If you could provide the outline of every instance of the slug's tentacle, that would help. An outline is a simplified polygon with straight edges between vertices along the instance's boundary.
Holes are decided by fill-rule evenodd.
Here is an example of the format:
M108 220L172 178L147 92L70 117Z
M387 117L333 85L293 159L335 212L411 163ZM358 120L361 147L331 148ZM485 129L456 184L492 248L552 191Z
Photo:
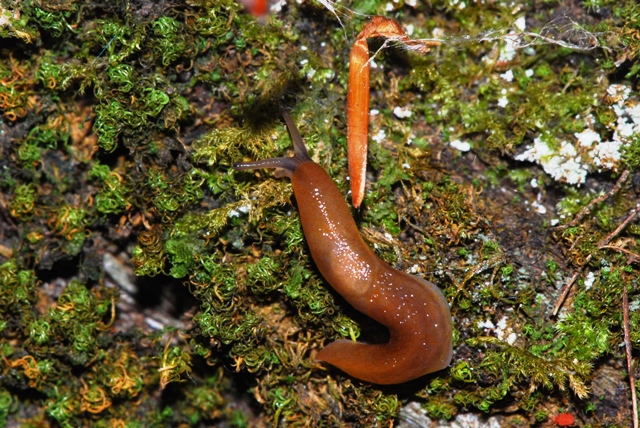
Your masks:
M249 170L267 168L275 168L279 170L276 174L277 177L286 176L290 178L300 163L295 157L281 157L277 158L274 158L251 162L244 162L234 163L234 168L236 171L243 170Z
M288 129L293 142L294 152L294 158L298 158L301 163L306 161L312 162L312 160L308 154L308 152L300 133L296 125L287 110L281 108L280 112L284 119Z
M291 178L294 172L301 163L308 162L312 162L299 132L288 111L281 109L281 113L284 118L292 139L294 147L294 157L284 157L274 158L251 162L244 162L234 163L234 170L249 170L267 168L274 168L279 170L274 174L278 177L285 176Z
M452 326L448 303L439 289L433 284L392 268L376 256L361 237L344 198L327 173L309 158L301 137L288 113L282 112L294 142L294 157L279 158L256 162L236 164L236 169L275 168L291 178L303 229L311 254L319 270L328 283L357 310L389 328L390 340L385 344L370 344L341 340L331 343L317 354L316 359L324 361L359 379L378 384L393 384L405 382L444 368L449 364L452 356Z

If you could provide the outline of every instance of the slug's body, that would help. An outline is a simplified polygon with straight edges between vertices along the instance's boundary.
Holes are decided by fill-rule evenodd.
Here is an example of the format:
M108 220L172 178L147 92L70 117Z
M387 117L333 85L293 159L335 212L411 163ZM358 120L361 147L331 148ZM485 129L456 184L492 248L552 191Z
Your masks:
M368 344L346 340L339 340L328 345L317 354L316 359L326 362L359 379L378 384L393 384L402 383L444 368L449 364L452 356L452 328L449 306L440 290L433 284L392 268L376 256L361 237L345 201L335 184L324 170L310 159L294 123L287 113L282 112L293 139L295 155L289 158L278 158L234 165L236 169L278 168L277 176L285 175L291 178L305 237L316 265L329 284L357 310L386 326L390 333L390 340L385 344Z

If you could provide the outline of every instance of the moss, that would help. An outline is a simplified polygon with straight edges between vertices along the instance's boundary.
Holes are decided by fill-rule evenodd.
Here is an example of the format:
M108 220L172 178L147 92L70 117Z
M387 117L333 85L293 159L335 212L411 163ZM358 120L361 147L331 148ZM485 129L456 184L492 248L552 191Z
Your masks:
M102 165L97 161L88 173L88 178L94 178L103 184L103 189L95 196L96 208L99 212L105 214L114 214L124 212L130 205L129 199L131 191L126 186L122 177L116 172L112 172L107 165Z
M35 186L28 184L21 184L15 188L14 194L9 204L9 211L14 218L19 219L24 218L32 212L35 206L36 192Z
M7 143L0 147L0 217L0 355L0 424L56 424L62 426L268 425L385 426L394 421L404 403L417 399L432 418L455 418L459 412L492 413L521 425L545 423L560 408L583 415L585 424L600 426L610 423L602 403L617 400L584 401L585 384L597 386L607 361L620 361L620 293L628 287L633 308L639 303L635 283L638 227L631 222L606 249L598 246L636 206L637 192L632 180L568 228L549 227L570 222L596 197L608 191L624 168L636 175L638 138L630 137L614 170L601 173L591 164L586 186L575 187L555 182L536 166L512 160L538 136L551 150L560 150L564 141L577 142L574 134L591 128L604 140L613 138L619 118L606 91L611 83L631 84L638 71L638 6L632 1L597 0L576 6L574 20L598 35L585 41L576 24L569 35L558 21L546 34L570 43L599 42L608 49L580 51L538 42L505 61L505 34L521 16L534 34L555 18L553 2L487 9L468 1L439 1L417 5L373 1L335 5L344 28L322 3L288 4L286 11L259 24L235 1L200 0L160 8L150 2L106 5L75 1L33 2L1 7L0 37L7 39L0 61L0 131ZM292 144L276 113L279 104L290 107L313 156L346 192L345 103L349 44L366 19L347 10L392 15L419 37L447 34L444 45L423 56L392 45L377 55L372 73L372 132L387 138L371 144L365 207L354 214L367 242L389 263L437 283L449 299L455 321L455 358L449 369L396 389L368 385L312 361L317 350L332 339L377 337L369 323L330 289L310 259L288 181L273 178L270 172L234 173L231 163L285 155ZM157 317L187 328L152 332L112 285L114 279L103 271L103 255L129 256L135 272L152 297L162 296L174 281L186 285L169 298L179 314ZM580 274L557 319L548 315L563 287L576 271ZM470 143L471 153L458 152L447 144L456 139ZM632 339L636 343L639 317L631 311ZM185 294L196 301L189 309L180 306ZM396 117L394 107L410 110L411 117ZM124 320L141 325L122 327ZM146 307L144 317L158 309Z
M17 262L13 259L0 265L0 277L2 309L5 313L18 310L22 307L27 307L35 301L37 279L34 272L30 270L19 269Z

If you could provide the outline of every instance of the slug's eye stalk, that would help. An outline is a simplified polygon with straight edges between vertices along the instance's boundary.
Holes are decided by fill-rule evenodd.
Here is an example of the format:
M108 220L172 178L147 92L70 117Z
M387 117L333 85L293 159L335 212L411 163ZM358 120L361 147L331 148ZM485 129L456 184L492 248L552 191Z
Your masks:
M243 170L249 170L267 168L273 168L277 169L275 176L280 177L285 176L291 178L293 174L301 163L312 162L299 132L289 113L282 107L280 111L284 119L293 141L294 153L294 157L281 157L249 162L242 162L234 163L234 168L236 171Z

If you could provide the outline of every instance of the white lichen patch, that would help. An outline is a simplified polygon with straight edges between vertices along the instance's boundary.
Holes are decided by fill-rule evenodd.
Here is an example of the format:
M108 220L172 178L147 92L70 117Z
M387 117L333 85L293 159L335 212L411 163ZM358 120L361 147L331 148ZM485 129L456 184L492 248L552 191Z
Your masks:
M452 8L456 8L460 10L462 10L466 8L466 2L463 0L449 0L449 6Z
M508 70L504 73L500 74L500 77L504 80L508 82L512 82L514 78L514 75L512 70Z
M280 12L286 4L286 0L278 0L270 6L270 10L272 14L276 14Z
M470 143L468 142L464 142L460 140L457 139L452 141L448 144L452 147L462 152L466 152L470 151L471 147Z
M516 156L516 160L534 162L542 166L545 172L557 181L579 185L585 182L588 172L611 170L616 170L621 159L621 151L640 135L640 105L636 100L630 99L631 89L624 85L615 84L608 87L606 96L610 104L610 109L618 116L615 122L598 128L603 130L598 132L596 124L597 120L592 114L584 118L585 130L574 134L575 141L570 141L570 137L561 141L548 133L540 134L524 152Z
M584 282L585 289L588 290L592 287L595 281L595 276L593 272L589 272Z
M415 30L415 28L413 24L408 24L405 29L407 35L412 36ZM408 4L406 1L405 4Z
M0 27L12 27L12 22L20 19L20 14L19 10L14 11L5 9L3 6L0 6Z
M432 31L432 34L433 38L444 38L446 35L445 30L439 27L434 27Z
M620 106L628 99L631 93L631 88L625 85L617 84L611 84L607 89L607 95L612 102L617 104Z
M539 163L548 174L558 181L563 181L572 184L580 184L584 182L586 177L587 171L575 157L576 151L567 141L561 141L558 148L553 148L539 136L534 139L534 144L528 148L525 152L515 157L516 160L523 161L529 161Z
M244 204L246 205L241 205L236 208L238 209L232 209L228 212L228 216L229 218L238 217L242 215L240 214L246 214L250 211L251 207L251 204Z
M396 117L401 118L408 118L412 116L412 112L410 108L404 108L398 106L394 108L393 113Z
M378 143L381 143L386 137L386 132L382 129L380 129L376 134L371 137L372 139Z
M546 214L547 212L547 210L545 206L540 203L536 201L534 201L533 203L532 201L532 206L537 213L542 214Z
M607 170L614 169L620 158L620 148L623 142L619 141L610 141L597 144L592 151L588 154L593 157L594 162L599 168L599 170L605 169Z
M504 40L505 44L501 47L499 57L499 62L510 62L515 58L517 45L518 45L517 37L515 34L509 38L509 35L505 36Z
M517 18L515 22L514 21L514 25L518 30L522 31L525 31L526 29L526 17L524 16L520 16L522 17Z
M502 319L497 322L495 333L498 339L506 341L509 345L513 345L517 338L517 333L513 332L512 328L507 325L507 318L505 315Z
M479 321L477 324L478 327L486 330L495 328L495 326L492 321L488 320L484 321Z
M599 134L591 129L587 128L581 132L574 134L577 139L578 145L585 147L591 147L595 143L601 142L601 138Z
M496 337L500 340L506 341L509 345L513 345L517 339L517 335L512 328L508 326L507 321L507 317L503 316L495 325L491 320L479 321L476 325L484 330L492 330Z

